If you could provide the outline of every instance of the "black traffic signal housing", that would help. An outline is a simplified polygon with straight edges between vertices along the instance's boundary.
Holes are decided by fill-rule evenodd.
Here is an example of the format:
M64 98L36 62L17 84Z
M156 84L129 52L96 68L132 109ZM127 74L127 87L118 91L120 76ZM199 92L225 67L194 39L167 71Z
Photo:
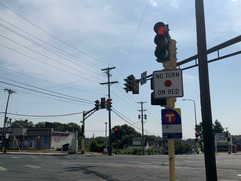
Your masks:
M125 92L133 91L134 87L134 76L133 75L129 75L126 79L123 80L127 83L123 84L127 87L123 88L127 91Z
M135 77L136 76L130 75L125 79L123 80L127 83L123 84L125 85L125 88L124 88L126 91L127 92L131 91L133 94L139 94L139 80L136 80Z
M110 110L112 106L112 101L111 103L112 99L107 99L106 102L106 109L109 110Z
M139 94L139 81L135 79L135 78L134 76L133 85L133 94Z
M154 92L152 92L151 95L151 105L158 105L163 107L166 106L166 98L160 99L154 99ZM151 81L151 90L153 90L153 78L152 76L150 83Z
M119 133L118 128L114 128L115 141L118 141L119 137Z
M105 98L101 98L100 107L102 109L104 109L106 107L105 103L106 104Z
M96 100L95 103L95 109L98 110L99 110L100 106L100 104L99 100Z
M81 136L84 136L84 125L82 125L81 130Z
M154 41L156 45L155 53L154 53L157 59L157 62L161 62L168 61L170 59L170 55L169 44L170 39L168 25L165 25L163 22L159 22L154 25L154 30L156 33L156 37L155 35Z
M197 130L195 133L195 142L198 142L198 135L199 137Z

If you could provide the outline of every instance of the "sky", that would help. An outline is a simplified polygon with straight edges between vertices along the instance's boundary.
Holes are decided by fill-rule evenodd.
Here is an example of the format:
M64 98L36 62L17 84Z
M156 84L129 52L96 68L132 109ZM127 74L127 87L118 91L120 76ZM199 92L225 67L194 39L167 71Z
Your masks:
M151 105L150 94L151 96L150 81L140 87L139 94L126 93L124 89L124 79L132 73L138 80L146 70L148 75L163 68L162 64L157 62L154 55L155 47L154 40L155 34L153 27L158 21L169 25L171 39L177 40L177 54L178 62L197 54L196 22L195 17L195 0L189 0L93 0L43 0L39 1L25 0L0 0L0 125L2 127L8 94L4 89L10 89L14 91L9 100L8 115L12 120L27 119L35 124L42 121L68 123L73 122L80 125L83 118L82 112L94 108L95 100L99 100L103 97L107 98L108 92L107 85L100 84L108 81L104 69L111 66L116 68L111 70L111 81L118 81L118 84L111 85L111 95L113 108L111 122L112 127L125 124L134 127L136 131L141 132L141 121L138 117L141 106L140 102L147 102L143 104L147 118L144 122L145 134L150 135L162 136L161 111L163 107ZM234 135L241 135L241 97L240 93L241 85L240 61L241 55L237 55L208 64L211 100L212 116L213 122L217 120ZM207 48L211 48L240 35L241 29L241 0L216 0L210 1L204 0ZM183 83L184 97L177 98L176 107L181 109L183 138L194 138L195 114L193 100L196 104L197 123L202 122L201 113L198 67L183 70ZM105 136L105 124L108 120L108 112L105 108L97 111L86 119L86 137ZM220 56L241 50L241 44L238 43L219 51ZM217 52L208 55L209 60L217 57ZM184 68L195 63L192 62L179 67ZM183 101L183 99L192 99L193 101Z

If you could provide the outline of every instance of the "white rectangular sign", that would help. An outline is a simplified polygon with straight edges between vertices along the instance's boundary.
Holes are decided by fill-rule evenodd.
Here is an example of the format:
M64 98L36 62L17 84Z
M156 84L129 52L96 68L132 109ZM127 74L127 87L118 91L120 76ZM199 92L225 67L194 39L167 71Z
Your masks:
M175 97L183 97L183 87L182 70L180 69L175 69L171 70L153 71L153 83L154 95L154 99L168 98Z

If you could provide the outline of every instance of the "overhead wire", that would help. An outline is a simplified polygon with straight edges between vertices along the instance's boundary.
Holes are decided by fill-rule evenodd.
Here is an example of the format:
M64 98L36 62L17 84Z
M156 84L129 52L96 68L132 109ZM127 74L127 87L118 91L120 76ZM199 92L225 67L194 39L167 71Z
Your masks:
M84 73L84 74L89 76L92 77L97 78L92 75L85 72L79 70L70 66L67 64L65 64L48 56L45 55L30 48L26 46L11 39L2 35L0 35L2 37L12 42L14 42L14 43L19 45L29 50L42 56L55 62L57 62L57 63L69 68L76 71L80 73ZM89 80L92 80L86 77L82 77Z
M11 115L18 116L29 117L38 118L42 118L57 117L63 117L77 115L84 113L82 112L71 113L65 114L51 115L33 115L25 114L11 113L9 112L6 114ZM5 112L0 112L0 114L2 114Z
M71 54L66 51L55 46L49 43L44 41L37 37L29 33L9 22L0 17L1 20L9 24L15 28L23 32L29 36L34 38L38 40L38 42L28 37L19 32L12 29L13 28L8 27L1 23L0 22L0 26L11 32L28 41L50 52L56 55L65 59L78 66L86 69L92 72L92 73L96 73L95 72L87 68L72 61L73 58L78 62L81 62L81 64L85 64L92 67L96 67L100 68L103 66L98 66L97 64L91 63L86 60L83 60L78 57ZM46 44L47 46L44 45L40 43L39 42ZM72 57L71 59L68 58ZM51 47L53 48L50 48Z
M42 94L44 94L50 96L59 98L71 101L77 102L81 102L87 104L91 104L91 101L89 100L85 100L71 96L66 95L59 93L59 95L58 95L54 93L50 93L37 90L25 87L10 83L4 81L0 81L0 83L7 84L5 85L9 85L19 88L24 89L29 91L36 92ZM54 91L49 91L52 92Z
M93 56L83 51L82 51L79 49L66 42L62 40L56 36L50 33L44 29L32 22L23 16L19 14L19 13L8 7L7 6L0 2L0 6L1 5L13 13L27 22L40 30L44 32L55 39L64 44L81 53L89 57L106 65L111 65L107 63L101 60L100 60Z
M124 63L123 64L120 72L122 72L123 69L125 65L130 53L133 46L135 40L139 31L140 27L140 26L142 23L148 8L151 0L148 0L148 2L146 6L143 14L141 18L141 21L139 23L133 39L129 48L126 56L124 60Z

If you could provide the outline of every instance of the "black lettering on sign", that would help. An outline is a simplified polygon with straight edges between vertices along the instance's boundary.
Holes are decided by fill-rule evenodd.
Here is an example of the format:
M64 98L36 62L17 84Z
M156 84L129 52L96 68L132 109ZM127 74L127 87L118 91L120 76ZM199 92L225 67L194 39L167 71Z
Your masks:
M167 91L168 95L174 95L179 94L179 89L168 89L168 93Z
M165 74L166 78L173 78L180 77L180 72L174 72L168 73L168 72Z
M158 95L165 95L166 93L166 91L164 90L158 90Z
M156 79L162 79L163 78L163 74L156 74Z

